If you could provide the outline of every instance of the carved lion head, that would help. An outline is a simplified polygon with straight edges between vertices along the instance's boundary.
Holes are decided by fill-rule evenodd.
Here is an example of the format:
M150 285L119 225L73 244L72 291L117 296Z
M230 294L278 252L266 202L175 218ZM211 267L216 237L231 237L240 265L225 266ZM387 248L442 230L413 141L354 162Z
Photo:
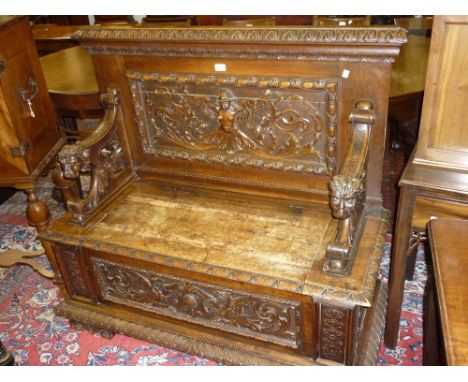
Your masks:
M344 175L337 175L332 178L329 183L330 191L330 202L332 209L334 218L346 219L346 218L350 217L356 206L358 196L362 190L363 186L363 183L361 179L356 178Z

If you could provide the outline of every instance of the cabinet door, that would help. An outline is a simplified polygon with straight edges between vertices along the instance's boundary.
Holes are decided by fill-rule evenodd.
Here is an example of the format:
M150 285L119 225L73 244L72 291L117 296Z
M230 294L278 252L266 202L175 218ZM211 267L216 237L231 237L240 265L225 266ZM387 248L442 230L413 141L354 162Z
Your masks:
M28 24L23 22L14 23L7 31L6 37L11 36L19 46L14 50L8 49L8 55L4 60L4 69L1 75L1 84L3 91L3 98L18 138L21 154L25 157L30 173L34 171L60 138L53 108L49 96L39 60ZM12 37L22 35L21 39Z
M14 155L14 149L20 147L19 141L16 136L15 128L8 110L2 88L0 86L0 186L8 185L15 178L27 176L29 171L23 156Z

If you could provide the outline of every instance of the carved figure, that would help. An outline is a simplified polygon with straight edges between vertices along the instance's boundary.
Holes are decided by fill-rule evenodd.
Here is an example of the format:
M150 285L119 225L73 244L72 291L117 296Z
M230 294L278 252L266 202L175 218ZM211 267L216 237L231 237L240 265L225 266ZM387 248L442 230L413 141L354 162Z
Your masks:
M231 97L227 90L224 89L220 91L219 98L219 102L218 119L220 127L223 131L227 133L231 133L235 131L235 109L233 104L231 101Z
M341 219L348 219L355 210L358 195L363 191L363 183L361 179L355 178L345 175L337 175L331 179L329 184L330 188L330 204L332 209L333 217Z

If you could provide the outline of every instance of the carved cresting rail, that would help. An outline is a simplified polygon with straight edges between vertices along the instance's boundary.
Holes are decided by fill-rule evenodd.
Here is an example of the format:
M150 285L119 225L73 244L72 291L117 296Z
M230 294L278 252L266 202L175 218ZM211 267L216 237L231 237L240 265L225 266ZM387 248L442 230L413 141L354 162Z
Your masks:
M366 210L365 202L365 167L368 155L371 127L374 121L374 116L371 112L373 106L371 102L362 100L357 102L355 111L350 114L349 121L352 125L351 135L344 162L339 174L332 177L329 183L330 191L330 202L334 218L339 219L338 228L334 240L327 246L326 260L323 268L324 272L336 274L348 274L351 269L356 247L361 231Z
M101 103L105 110L105 114L97 129L88 138L71 145L65 145L59 153L57 166L53 174L55 186L62 191L67 209L74 215L69 222L81 224L85 223L87 219L109 193L109 183L126 169L126 163L118 134L116 121L120 103L119 93L117 89L111 88L101 95ZM84 197L81 185L80 174L89 172L91 177L89 189Z

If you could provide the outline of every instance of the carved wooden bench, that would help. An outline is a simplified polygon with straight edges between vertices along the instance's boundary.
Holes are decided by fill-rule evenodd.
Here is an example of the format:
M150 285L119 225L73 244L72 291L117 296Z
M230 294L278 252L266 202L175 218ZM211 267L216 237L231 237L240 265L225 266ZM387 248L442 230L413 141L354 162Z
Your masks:
M75 36L92 55L106 112L98 129L88 139L62 148L54 178L66 201L68 213L40 234L65 298L56 312L97 329L123 333L231 364L370 364L379 344L371 326L381 322L384 291L375 286L386 226L380 191L391 64L407 37L400 28L282 28L150 29L121 27L80 31ZM83 172L91 173L90 191L82 191L78 180Z

